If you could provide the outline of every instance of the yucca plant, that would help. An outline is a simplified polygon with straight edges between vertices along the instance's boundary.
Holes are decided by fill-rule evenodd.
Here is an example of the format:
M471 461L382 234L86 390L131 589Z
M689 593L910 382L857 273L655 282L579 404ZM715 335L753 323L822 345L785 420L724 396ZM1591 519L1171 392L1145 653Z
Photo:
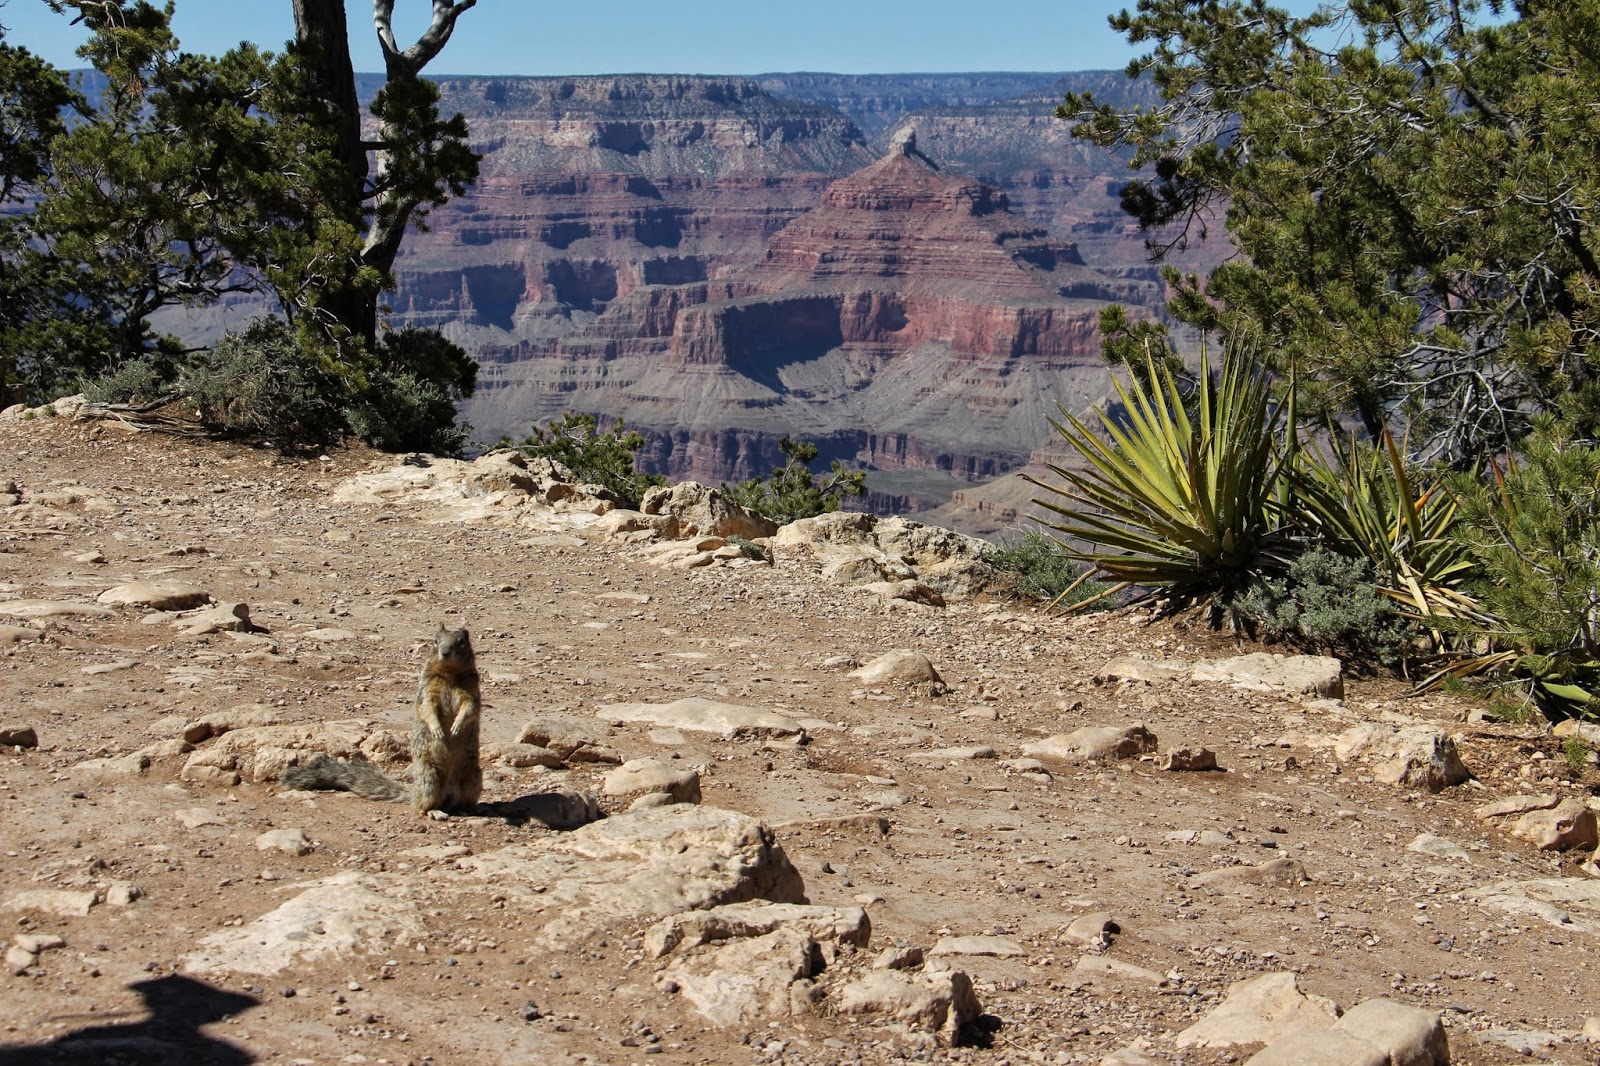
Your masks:
M1461 590L1474 565L1463 543L1458 539L1459 507L1456 497L1443 484L1434 484L1419 493L1400 449L1386 430L1376 445L1364 445L1332 434L1329 454L1313 447L1299 451L1290 476L1294 497L1292 516L1302 536L1336 552L1371 563L1376 583L1402 605L1408 618L1433 628L1436 644L1443 640L1438 628L1449 620L1486 621L1475 601Z
M1213 623L1254 576L1286 566L1288 545L1279 528L1278 491L1288 448L1283 405L1274 403L1265 371L1242 345L1227 349L1218 376L1205 356L1188 397L1169 368L1147 360L1145 375L1116 386L1124 417L1098 411L1099 431L1063 408L1061 420L1050 423L1087 465L1082 471L1050 466L1059 483L1029 478L1055 498L1034 501L1062 518L1047 524L1083 548L1068 548L1069 555L1091 565L1090 573L1124 586L1140 586L1165 595L1172 609L1198 604L1210 607Z

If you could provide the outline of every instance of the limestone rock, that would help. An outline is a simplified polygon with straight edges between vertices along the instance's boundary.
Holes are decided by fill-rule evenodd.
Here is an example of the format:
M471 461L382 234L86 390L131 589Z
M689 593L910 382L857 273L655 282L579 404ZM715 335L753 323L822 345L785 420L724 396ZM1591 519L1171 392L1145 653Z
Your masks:
M1214 771L1218 769L1216 753L1207 748L1183 748L1172 751L1168 754L1162 766L1164 770L1175 772L1189 772Z
M116 612L109 608L73 602L37 600L12 600L0 602L0 616L23 618L75 617L93 619L109 619L116 617Z
M1131 758L1155 750L1158 743L1156 736L1141 724L1122 727L1108 726L1087 726L1066 734L1060 734L1024 746L1022 754L1038 758L1072 761L1087 759L1108 759Z
M606 775L602 792L607 796L620 797L659 793L669 795L674 803L698 803L701 797L699 774L694 769L675 767L667 762L650 758L641 758L629 761Z
M1390 1060L1385 1051L1353 1034L1333 1029L1300 1029L1283 1035L1246 1061L1246 1066L1389 1066Z
M1476 807L1473 812L1476 817L1485 820L1513 815L1520 815L1535 811L1552 810L1560 802L1559 797L1552 793L1547 794L1521 795L1506 797Z
M1098 684L1125 682L1138 682L1148 684L1179 681L1188 679L1191 667L1189 663L1173 660L1154 660L1137 657L1119 657L1106 662L1094 675L1094 681Z
M604 817L594 793L568 788L555 788L505 801L479 804L481 812L503 818L512 824L522 824L529 821L536 822L551 830L569 830L587 825Z
M644 936L644 950L649 957L660 958L681 947L693 947L713 941L763 936L780 928L796 928L819 942L836 942L864 948L870 939L871 923L865 910L859 906L842 908L785 903L749 902L673 915L651 927Z
M884 682L925 683L942 684L942 679L927 656L919 652L902 649L891 651L879 656L860 668L850 672L849 676L870 684Z
M671 536L682 537L691 536L740 537L753 540L774 535L778 525L765 517L753 514L732 501L722 491L691 481L653 488L646 492L639 508L643 514L671 516L677 529Z
M1083 915L1072 921L1066 928L1063 935L1069 940L1085 946L1095 946L1103 948L1109 946L1113 938L1121 933L1121 927L1110 912L1098 911Z
M777 713L695 697L689 697L666 704L633 703L606 705L596 713L601 719L615 723L644 722L664 727L696 732L706 732L725 737L775 737L800 735L804 732L798 723Z
M1179 1049L1192 1047L1221 1048L1254 1043L1270 1043L1296 1030L1326 1030L1337 1021L1339 1012L1332 1000L1301 994L1293 973L1279 971L1232 984L1224 1001L1203 1019L1179 1033L1176 1042Z
M1384 1051L1391 1066L1448 1066L1450 1059L1447 1035L1438 1013L1414 1007L1384 998L1377 998L1360 1003L1345 1014L1332 1029L1358 1037Z
M1191 677L1197 681L1213 681L1251 688L1274 690L1338 699L1343 698L1342 663L1333 657L1297 655L1288 656L1272 653L1252 653L1242 656L1198 663L1192 668Z
M1512 834L1535 844L1539 849L1562 851L1583 848L1595 848L1598 844L1596 815L1580 800L1570 797L1552 809L1535 811L1522 815L1511 828Z
M358 948L402 947L424 933L420 911L409 897L409 890L396 879L372 877L345 871L323 880L242 928L222 930L202 938L197 949L184 959L184 969L197 975L230 972L273 975L292 965L343 956Z
M141 606L160 611L183 611L203 606L211 602L212 598L209 592L199 587L169 580L149 580L129 583L106 590L97 597L97 602L103 604Z
M73 765L70 769L76 773L90 774L105 777L137 777L143 775L151 765L151 758L143 753L85 760Z
M872 971L845 986L838 995L836 1007L841 1014L879 1014L914 1031L943 1034L952 1044L958 1038L961 1028L983 1013L969 977L962 971L908 974L898 970L886 969Z
M96 901L95 893L90 891L35 889L17 893L6 899L2 907L7 910L41 913L64 917L86 917Z
M561 948L615 925L748 901L801 902L805 898L802 880L766 827L747 816L708 806L677 805L617 815L553 838L545 838L462 859L458 865L467 879L491 882L507 895L507 907L523 911L543 927L535 939L542 947Z
M280 725L282 721L281 711L265 704L243 704L222 711L212 712L195 719L184 727L181 738L195 745L237 729Z
M1288 858L1277 858L1255 866L1235 866L1200 874L1193 879L1192 883L1197 886L1225 886L1229 884L1274 885L1285 887L1297 887L1311 879L1305 867L1299 860Z
M221 603L211 607L184 613L173 619L171 624L183 630L185 634L195 636L226 632L256 633L265 631L252 622L250 607L246 603L235 602L231 603Z
M531 744L517 743L500 750L500 760L506 767L522 769L538 767L560 770L566 763L560 755L551 749Z
M0 644L14 644L43 639L44 631L39 629L6 625L0 625Z
M302 829L294 828L286 828L264 832L255 837L255 845L258 850L267 851L275 850L294 856L303 856L310 853L312 849L311 843Z
M1074 977L1095 984L1126 985L1131 984L1153 987L1160 985L1165 979L1161 973L1132 964L1102 956L1085 955L1078 958L1073 967Z
M941 938L928 953L933 956L948 956L952 955L985 956L1009 958L1026 956L1027 951L1014 941L999 936L973 935L969 936L950 936Z
M1453 738L1434 727L1424 724L1365 723L1354 727L1335 740L1335 755L1342 760L1361 758L1376 764L1375 777L1396 786L1423 787L1431 791L1439 791L1467 780L1470 775L1460 758Z
M1421 833L1406 846L1408 851L1433 857L1457 860L1470 860L1471 856L1468 851L1448 839L1427 833Z
M781 928L758 937L737 940L706 956L684 961L665 972L665 976L694 1006L697 1012L715 1025L723 1027L790 1014L790 987L820 970L816 941L802 931L790 928Z

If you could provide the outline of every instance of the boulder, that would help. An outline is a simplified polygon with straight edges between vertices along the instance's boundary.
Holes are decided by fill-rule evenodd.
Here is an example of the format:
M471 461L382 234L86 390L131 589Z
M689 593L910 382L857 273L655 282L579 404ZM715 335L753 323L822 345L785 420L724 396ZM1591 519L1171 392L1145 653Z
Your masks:
M869 940L872 923L862 907L843 908L784 903L749 902L674 915L652 926L645 934L644 945L647 956L660 958L680 948L694 947L714 941L764 936L780 928L794 928L821 942L831 941L864 948Z
M212 598L209 592L196 586L169 580L134 581L106 590L96 598L100 604L141 606L160 611L182 611L200 607L210 603Z
M722 491L690 481L668 486L658 486L646 492L639 509L645 515L670 516L676 526L675 537L693 536L740 537L753 540L773 535L779 527L769 519L752 513L735 503Z
M1539 849L1561 851L1596 847L1598 842L1596 816L1580 799L1568 798L1552 809L1532 811L1521 816L1512 826L1511 832L1520 838L1534 843Z
M1234 983L1223 1002L1207 1016L1178 1034L1176 1043L1179 1048L1224 1048L1253 1043L1269 1043L1298 1030L1324 1030L1332 1027L1339 1017L1338 1007L1330 1000L1300 993L1294 973L1277 972Z
M603 794L612 797L626 797L660 793L668 795L674 803L699 803L701 798L700 781L698 771L652 758L642 758L632 760L609 772L604 779Z
M1366 723L1354 727L1336 739L1333 751L1340 760L1360 758L1375 764L1374 774L1378 779L1397 786L1426 788L1430 791L1438 791L1465 782L1471 775L1460 758L1453 738L1435 727L1422 723L1398 725L1393 723Z
M1141 723L1124 727L1106 726L1087 726L1066 734L1059 734L1024 746L1022 754L1038 758L1074 761L1089 759L1111 759L1130 758L1156 750L1158 738Z
M791 986L814 975L822 967L815 941L807 934L794 928L781 928L756 938L736 940L705 956L686 960L667 970L664 976L707 1020L721 1028L791 1014Z
M850 672L849 676L867 683L893 682L942 684L942 679L927 656L919 652L902 649L891 651L879 656L860 668Z
M1252 653L1242 656L1198 663L1191 669L1191 677L1197 681L1213 681L1251 688L1266 689L1338 699L1343 698L1342 663L1335 657L1297 655L1289 656L1272 653Z
M914 1031L943 1034L952 1045L957 1041L962 1027L983 1013L970 979L964 972L909 973L891 969L872 971L847 985L840 992L834 1005L840 1014L879 1014Z

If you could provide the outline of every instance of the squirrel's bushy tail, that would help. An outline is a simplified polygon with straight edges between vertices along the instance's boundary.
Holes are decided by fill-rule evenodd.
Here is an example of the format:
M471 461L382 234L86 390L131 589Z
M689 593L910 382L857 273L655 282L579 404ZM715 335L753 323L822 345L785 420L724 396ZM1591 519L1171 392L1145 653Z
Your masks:
M338 760L319 754L303 765L289 768L281 775L281 782L287 789L302 790L340 790L352 792L366 798L385 801L406 799L409 791L405 785L389 777L365 760Z

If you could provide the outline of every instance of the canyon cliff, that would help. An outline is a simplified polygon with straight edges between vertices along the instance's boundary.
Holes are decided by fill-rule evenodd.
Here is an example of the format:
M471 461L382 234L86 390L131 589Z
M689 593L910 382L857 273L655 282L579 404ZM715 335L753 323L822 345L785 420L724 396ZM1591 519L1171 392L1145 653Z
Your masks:
M648 438L643 463L655 471L717 483L763 474L779 463L781 435L816 441L823 455L868 465L875 510L923 510L946 505L954 493L1022 466L1046 436L1058 402L1077 410L1109 394L1109 378L1098 357L1097 312L1112 300L1155 312L1161 299L1141 243L1121 216L1116 195L1126 174L1111 156L1073 144L1049 111L1067 83L1057 75L988 75L532 78L443 78L444 107L466 113L484 166L478 187L440 211L403 253L393 305L398 321L441 328L481 362L480 389L465 411L480 440L520 435L570 409L625 422ZM1100 73L1071 81L1127 93L1119 75ZM960 509L944 506L939 517L961 526Z

